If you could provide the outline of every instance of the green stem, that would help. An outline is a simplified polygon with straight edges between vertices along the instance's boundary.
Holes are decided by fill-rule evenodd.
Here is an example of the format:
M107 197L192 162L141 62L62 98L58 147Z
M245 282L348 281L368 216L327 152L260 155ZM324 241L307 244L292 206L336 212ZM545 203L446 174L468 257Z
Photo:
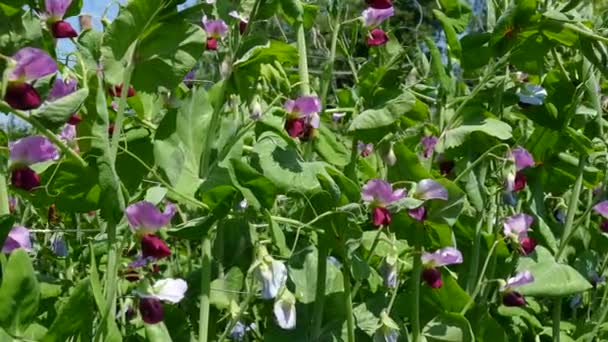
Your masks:
M468 278L467 285L466 289L469 294L471 294L474 288L473 287L477 279L477 274L479 266L479 260L480 256L482 228L483 224L483 220L480 219L477 223L475 231L475 235L473 245L474 250L469 273Z
M344 259L343 271L344 291L344 301L347 320L347 342L355 342L355 331L353 309L352 305L351 292L350 267L350 263L347 255Z
M211 242L209 236L204 236L202 243L202 257L201 280L201 292L199 318L199 342L207 342L208 340L209 312L210 314L210 294L211 272Z
M452 182L456 182L466 175L471 171L479 164L491 153L495 150L505 147L507 150L511 147L510 146L506 144L500 144L492 147L486 151L478 158L472 163L468 165L468 167L459 174L458 175Z
M469 300L462 310L460 314L464 316L474 302L475 304L475 299L481 290L482 285L484 276L486 272L491 259L495 249L498 244L498 241L495 241L488 253L483 266L479 277L477 283L473 292L470 296Z
M317 235L321 238L318 242L317 276L313 321L312 340L314 341L319 340L323 319L325 292L327 269L328 246L324 241L326 237L324 232Z
M5 172L1 172L0 175L0 216L6 215L10 215L10 210L9 206L8 197L7 184L6 179L7 175ZM3 164L3 169L7 169L6 168Z
M330 49L330 53L326 71L325 72L325 78L322 86L321 93L321 101L323 108L323 113L327 106L327 95L332 81L332 77L334 69L334 64L335 60L337 43L341 26L340 26L338 18L333 22L335 22L335 27L332 27L333 31Z
M227 88L225 79L220 86L220 90L218 94L218 100L213 108L213 112L209 126L208 134L206 136L205 144L203 150L200 161L199 176L201 179L205 179L208 175L210 170L210 160L211 156L212 144L216 137L219 129L220 120L220 116L222 111L225 98L226 88Z
M114 125L114 130L111 138L110 149L110 156L114 162L115 161L118 150L119 141L124 119L124 113L126 108L128 91L130 84L131 77L134 69L134 65L131 60L126 67L124 71L123 76L122 88L118 105L118 109L115 120Z
M306 40L304 23L299 21L297 31L297 45L299 57L299 67L300 85L301 95L310 95L310 84L308 71L307 52Z
M415 227L414 238L415 247L413 256L414 260L411 282L412 280L412 291L413 295L411 321L412 323L411 333L413 342L420 342L420 319L419 315L420 303L420 284L422 269L422 263L421 259L422 249L420 231L419 232L420 227Z
M575 229L573 225L574 219L578 206L578 202L582 186L584 173L584 169L586 164L586 157L582 155L579 158L579 163L578 167L577 176L572 193L569 200L568 205L567 215L565 224L563 237L555 257L556 260L559 261L573 234Z
M553 313L552 332L553 342L559 342L560 340L560 329L561 313L562 299L563 298L559 297L555 299L554 300Z
M369 264L371 259L378 244L380 240L380 239L384 226L381 226L376 234L371 246L370 249L369 253L366 259L366 264ZM362 284L362 280L358 280L353 288L352 292L352 296L351 299L355 297L359 289Z
M596 323L591 335L589 335L588 342L592 342L597 335L598 329L599 331L601 324L602 326L605 321L606 317L608 314L608 305L605 304L605 302L608 297L608 286L604 286L604 292L602 298L600 302L600 306L602 310L599 316L599 320L595 320Z

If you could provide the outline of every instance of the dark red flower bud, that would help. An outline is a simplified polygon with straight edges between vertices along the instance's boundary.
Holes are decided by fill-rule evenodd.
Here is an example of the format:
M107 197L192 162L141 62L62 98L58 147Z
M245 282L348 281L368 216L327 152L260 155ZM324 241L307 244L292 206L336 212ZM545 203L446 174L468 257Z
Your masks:
M77 113L75 114L73 114L68 120L68 124L72 125L76 125L80 123L82 120L81 116Z
M380 28L376 28L372 30L371 30L367 38L367 42L368 46L378 46L386 44L386 43L389 39L388 35L381 29Z
M144 258L152 257L156 259L161 259L170 256L171 252L169 248L164 241L155 235L151 234L147 234L142 237L141 243L143 259Z
M410 216L411 217L418 221L422 222L423 221L427 218L427 212L425 208L426 207L421 206L421 207L413 209L410 209L408 212Z
M536 240L530 237L525 237L520 240L521 251L524 255L528 255L534 251L537 244Z
M163 321L164 315L162 304L159 299L153 298L141 298L139 302L139 307L140 313L144 322L150 324L155 324Z
M525 175L521 172L517 172L515 176L513 191L517 192L522 190L526 187L527 181L527 179Z
M441 175L444 176L448 176L451 172L454 169L455 165L454 161L448 160L447 161L443 161L439 163L439 167Z
M391 221L391 215L389 210L383 207L376 207L372 209L372 211L373 225L378 227L383 225L387 226L390 225Z
M503 295L503 304L506 306L515 307L519 307L523 306L527 303L526 302L524 298L520 293L513 291L512 291Z
M78 34L71 25L71 24L67 22L62 20L63 21L58 21L52 24L52 32L54 37L57 38L74 38L78 36Z
M17 83L13 84L9 84L6 90L6 93L4 99L12 108L22 110L28 110L38 108L42 103L41 99L39 95L33 86L27 83Z
M207 37L206 48L207 50L211 50L213 51L217 50L217 48L218 42L216 38L209 37L208 39Z
M239 24L239 30L241 34L244 34L247 28L248 24L248 23L244 21L240 21Z
M390 0L366 0L367 5L373 8L378 9L386 9L392 7L392 1Z
M285 128L287 131L290 137L294 138L299 137L306 131L306 125L307 127L305 120L302 118L299 118L295 119L291 119L287 120L285 124Z
M608 220L603 220L601 224L600 223L600 228L604 233L608 233Z
M439 270L435 268L427 268L423 270L422 274L422 278L429 287L436 289L441 288L443 285L441 274L440 270Z
M120 97L122 92L123 85L122 84L111 87L109 90L109 94L114 97ZM132 97L136 95L136 92L134 88L130 85L127 92L127 97Z
M26 167L16 169L12 170L11 177L11 181L12 185L23 190L30 191L35 188L40 186L40 177L35 171L30 168L26 166Z

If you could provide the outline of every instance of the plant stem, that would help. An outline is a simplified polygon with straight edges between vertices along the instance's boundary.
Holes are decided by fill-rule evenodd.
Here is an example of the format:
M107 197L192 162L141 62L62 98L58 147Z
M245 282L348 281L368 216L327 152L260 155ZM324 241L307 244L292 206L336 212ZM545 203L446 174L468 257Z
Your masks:
M552 332L553 342L559 342L560 340L560 329L561 313L562 299L563 298L559 297L555 299L554 300L553 313Z
M6 181L7 173L6 171L4 172L0 172L0 216L6 215L10 215L10 211L8 199L7 182ZM6 170L6 166L4 164L1 169Z
M413 295L411 320L412 324L411 331L413 342L420 342L420 320L419 316L420 300L420 282L422 270L422 262L420 257L422 253L422 248L420 232L421 227L415 227L414 238L415 249L414 250L414 261L411 282L412 280L412 289Z
M347 342L355 342L355 335L354 318L352 305L351 292L350 267L350 263L347 255L344 259L343 271L344 291L344 301L347 320Z
M481 237L483 222L484 221L480 219L477 223L475 231L475 235L473 245L474 250L469 273L468 278L466 289L470 296L474 289L474 285L477 280L477 274L479 266L479 262L481 245Z
M570 239L573 234L575 228L573 225L574 219L578 206L578 202L582 186L584 173L584 169L586 164L586 157L582 155L579 158L578 171L573 190L568 203L568 207L565 225L564 229L564 233L557 252L555 258L559 262L562 255L564 251L567 246Z
M203 179L207 178L210 170L209 166L211 156L212 144L216 137L219 127L220 119L220 115L222 111L225 98L226 87L226 80L224 80L220 86L220 90L218 94L219 100L215 104L210 122L209 121L208 133L206 137L205 143L200 160L199 175L200 178Z
M340 30L341 27L338 18L335 18L331 43L330 49L330 53L328 62L327 67L325 71L325 78L322 86L321 93L321 101L323 108L323 113L327 106L327 96L332 80L332 78L336 53L336 48Z
M316 285L315 303L314 308L313 321L312 340L315 341L319 339L323 320L323 311L324 307L325 291L327 268L328 247L324 240L326 239L325 233L321 233L320 232L318 242L317 278Z
M118 151L118 147L124 119L124 113L127 103L127 96L131 78L134 69L134 65L132 61L132 57L135 52L131 52L131 56L130 61L126 67L124 71L123 76L122 88L118 105L118 109L115 120L114 125L114 130L111 138L110 149L110 156L114 162Z
M204 236L202 243L202 257L201 280L201 292L199 318L199 342L208 342L208 337L209 316L210 308L210 294L211 272L211 242L209 236Z
M380 239L384 226L381 226L378 230L377 234L375 236L371 246L370 249L369 253L366 259L366 263L369 264L371 259L378 244L380 240ZM359 280L358 280L355 285L352 291L352 295L351 298L355 297L363 281Z
M297 31L297 46L299 57L299 61L298 68L299 66L300 85L301 95L310 95L310 84L308 71L307 52L306 40L304 23L299 21Z

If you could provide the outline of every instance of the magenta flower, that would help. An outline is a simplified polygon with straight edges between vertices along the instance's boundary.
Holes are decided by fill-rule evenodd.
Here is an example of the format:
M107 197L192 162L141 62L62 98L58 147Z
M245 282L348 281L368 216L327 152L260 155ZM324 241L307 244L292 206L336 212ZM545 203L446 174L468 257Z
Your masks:
M422 179L417 185L413 197L426 201L435 199L446 200L448 199L448 192L446 188L438 182L431 179ZM424 221L427 216L427 212L425 206L421 206L414 209L410 209L408 213L411 217L420 222Z
M372 210L372 221L374 226L390 225L391 221L391 216L390 212L387 208L383 207L374 207Z
M379 46L383 45L387 43L389 39L388 35L381 29L379 28L375 28L370 31L366 40L367 45L370 46Z
M453 247L445 247L432 253L424 252L421 257L424 268L422 275L423 280L432 288L436 289L442 287L443 283L441 277L441 271L437 268L440 267L455 264L459 264L463 262L463 258L461 252L457 249Z
M524 297L518 292L513 289L518 287L534 282L534 278L529 271L524 271L516 274L515 276L508 279L506 281L500 288L500 290L503 294L503 304L506 306L524 306L526 303Z
M378 25L387 19L393 16L395 12L393 6L387 8L381 9L370 7L366 9L362 12L363 21L365 26L369 27L373 27Z
M220 39L227 33L228 27L224 21L220 19L213 20L209 20L205 15L202 20L203 26L207 34L207 50L216 50L218 41Z
M146 234L142 236L141 241L142 255L144 260L150 260L150 258L157 260L165 258L171 256L171 251L164 241L155 235L151 234Z
M57 65L53 58L44 51L36 48L27 47L20 50L12 56L15 64L9 75L7 88L4 99L12 108L23 110L28 110L38 108L42 101L38 93L31 84L32 81L57 72Z
M2 252L8 254L12 252L13 250L21 248L27 251L31 251L32 247L30 238L30 234L28 228L21 226L16 226L11 229L3 245Z
M372 153L374 149L374 145L371 143L367 144L363 143L365 142L359 141L357 146L359 154L363 157L367 157Z
M390 0L366 0L367 5L373 8L380 9L386 9L390 7L392 7L392 1Z
M21 166L24 165L29 165L54 159L59 158L59 152L53 143L44 136L30 136L18 140L14 142L9 143L10 157L12 164Z
M125 209L126 216L133 231L143 234L152 233L169 223L176 212L177 208L174 204L170 203L166 205L164 212L162 212L152 203L145 201L141 201L130 205Z
M318 113L321 109L321 106L319 98L315 96L303 96L293 100L287 100L284 105L284 109L288 114L287 119L285 124L285 128L291 138L297 137L303 140L307 140L314 135L315 130L320 126L320 118Z
M76 91L77 84L77 80L72 78L66 79L65 80L59 77L57 77L54 82L53 86L50 91L48 96L47 101L51 101L59 99L68 95Z
M424 158L429 158L432 156L435 146L438 142L438 138L435 136L426 136L422 137L421 142L423 148L423 152L422 154Z
M68 145L69 146L76 151L79 151L78 145L76 139L77 133L76 128L74 125L67 123L69 124L64 125L64 127L60 133L59 138L65 141Z
M78 34L71 25L67 22L63 20L64 16L72 1L73 0L45 0L45 4L47 17L47 21L55 38L74 38L78 36Z
M155 298L151 297L147 297L139 299L139 310L143 321L148 324L156 324L163 321L164 317L164 313L163 308L161 301Z
M534 221L534 219L532 216L525 214L517 214L506 218L503 226L503 230L505 237L510 238L516 242L520 243L522 239L528 237L528 230Z
M593 207L593 210L604 218L607 219L608 219L608 200L607 200L600 202Z
M19 168L15 168L11 170L11 182L14 187L22 189L26 191L30 191L35 188L41 185L40 176L33 170L26 166Z

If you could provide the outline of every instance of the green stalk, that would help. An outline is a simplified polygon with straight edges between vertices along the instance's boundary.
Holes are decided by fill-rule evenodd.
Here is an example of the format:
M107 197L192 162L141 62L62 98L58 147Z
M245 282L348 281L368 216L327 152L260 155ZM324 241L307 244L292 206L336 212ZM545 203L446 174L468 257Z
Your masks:
M586 157L580 154L577 175L572 193L569 200L566 220L564 229L564 233L557 252L555 258L558 262L568 244L569 241L574 232L575 228L573 224L575 215L577 210L580 194L582 187L584 173L584 169L586 164Z
M208 175L210 170L209 166L210 164L211 151L212 144L216 137L216 133L219 129L220 120L220 116L223 108L223 104L225 99L226 88L227 88L225 79L221 84L218 98L220 99L213 108L212 116L209 124L209 128L206 136L205 143L201 157L200 161L199 176L201 179L205 179Z
M560 340L560 329L561 313L562 299L563 298L559 297L555 299L554 300L553 313L552 332L553 342L559 342Z
M321 101L323 108L324 113L327 106L327 95L332 81L332 77L334 69L334 64L335 60L337 43L341 26L337 20L335 20L335 27L333 27L333 31L330 49L330 53L327 68L325 72L325 78L321 90Z
M300 85L301 95L310 95L310 85L308 69L306 40L304 24L300 21L298 24L297 33L297 46L299 57L298 68L299 66Z
M10 211L8 199L8 195L6 178L7 176L6 167L5 165L2 166L3 172L0 172L0 216L6 215L10 215Z
M122 88L118 105L118 109L115 120L114 125L114 130L111 138L110 149L110 156L114 162L115 161L118 150L119 141L124 119L124 113L126 108L128 91L130 84L131 77L134 69L134 64L131 57L129 62L124 71L123 76ZM131 52L131 56L133 56L134 52ZM136 50L134 48L132 51Z
M474 285L477 280L477 276L479 265L479 260L480 256L482 228L483 224L483 220L479 220L476 225L475 234L473 245L474 250L469 273L468 277L466 289L470 296L474 288Z
M325 233L319 234L318 247L316 292L315 297L313 320L312 340L314 341L318 340L320 336L323 319L325 292L327 269L328 246L325 242Z
M413 342L420 342L420 319L419 315L420 303L420 285L422 269L422 263L421 259L422 249L420 231L419 232L420 227L415 227L414 238L415 247L414 252L414 261L411 282L412 280L412 289L413 295L411 320L412 324L411 331Z
M202 257L201 280L201 293L199 317L199 342L207 342L208 340L209 312L210 314L210 294L211 272L211 242L209 236L204 236L202 243Z
M347 321L347 342L355 342L355 331L353 309L352 305L351 292L350 266L350 263L347 255L344 259L343 271L344 293L344 301L346 313Z

